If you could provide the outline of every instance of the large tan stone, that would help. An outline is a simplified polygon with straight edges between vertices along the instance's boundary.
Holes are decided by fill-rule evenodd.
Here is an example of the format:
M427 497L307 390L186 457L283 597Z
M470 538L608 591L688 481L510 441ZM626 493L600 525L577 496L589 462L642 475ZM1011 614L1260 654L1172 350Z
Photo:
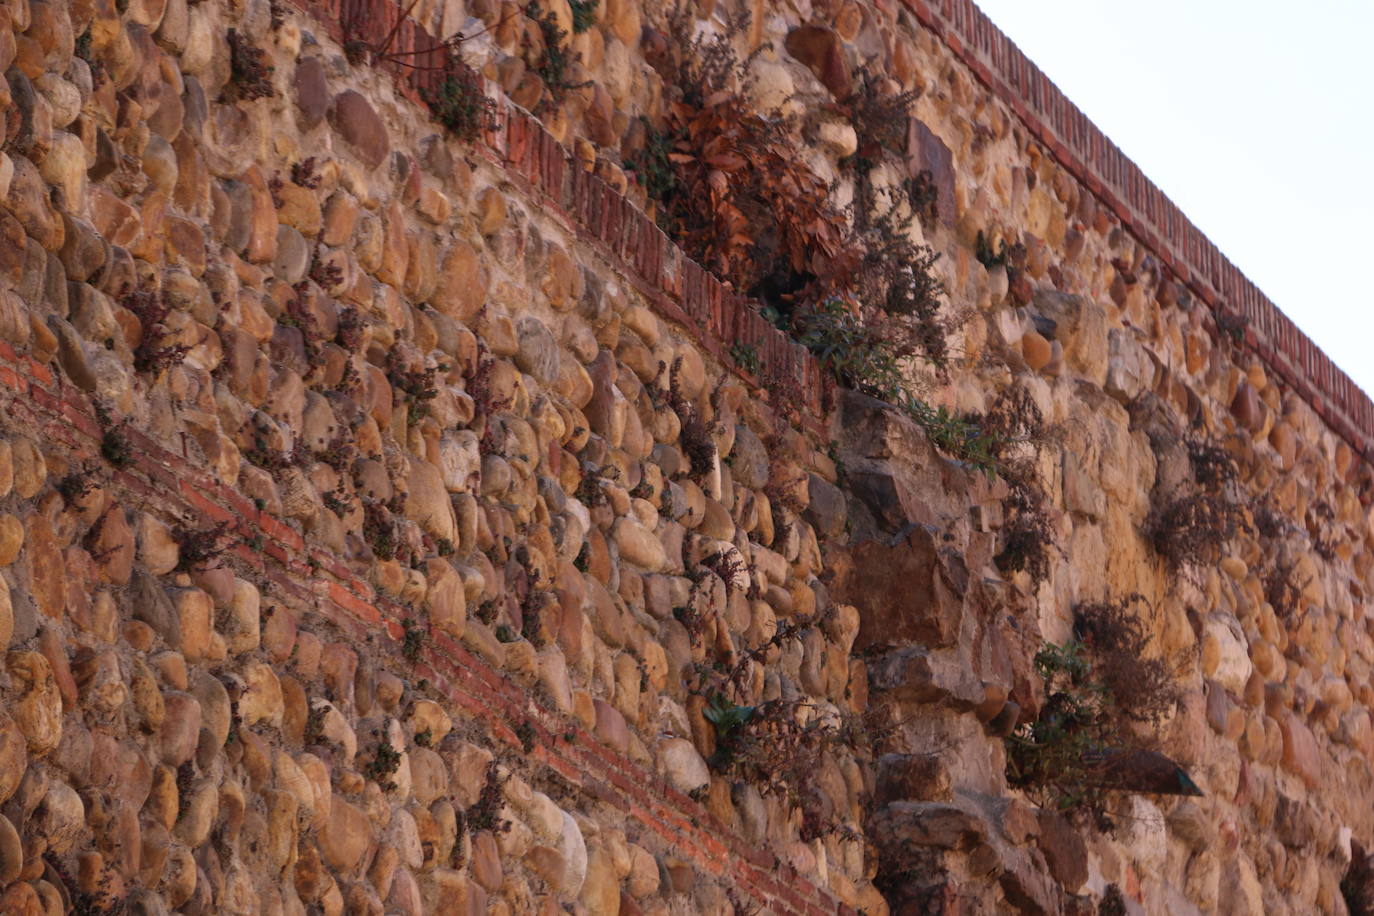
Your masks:
M59 618L65 609L67 584L66 565L51 525L44 516L34 516L29 522L26 540L26 547L31 571L32 597L39 611L51 618Z
M1286 712L1279 720L1282 733L1282 762L1284 769L1301 777L1309 788L1315 788L1320 784L1323 771L1322 756L1312 730L1292 712Z
M620 913L620 889L614 865L609 854L602 848L598 847L590 850L588 854L585 880L580 892L579 899L589 913L605 914L615 916Z
M614 538L623 559L650 572L657 572L663 569L667 560L667 556L662 543L654 534L632 517L626 516L617 520L613 532Z
M13 605L8 584L4 579L0 577L0 649L7 649L14 633L14 618Z
M29 754L42 757L58 746L62 732L62 701L52 669L46 657L37 651L14 650L7 655L6 666L16 688L21 692L18 701L11 706L11 714L25 737Z
M942 546L926 528L917 525L901 540L891 544L875 539L862 542L852 550L852 566L847 562L836 563L836 596L859 609L860 625L856 646L900 644L912 640L933 646L951 646L959 634L971 583L969 573L958 553Z
M457 524L441 472L432 463L413 457L409 462L409 473L406 480L406 496L405 511L407 516L415 521L437 541L443 540L454 546L458 541Z
M425 567L427 587L424 601L432 624L453 637L462 638L466 622L467 610L463 579L446 559L436 558L427 562Z
M436 310L465 325L471 325L486 301L487 275L478 258L477 253L467 241L456 240L444 257L438 280L438 286L430 302Z
M24 775L28 760L27 740L19 726L9 714L0 712L0 804L8 800L18 787Z
M319 832L319 848L324 862L332 867L348 872L357 867L373 842L373 826L365 813L336 793L329 804L329 813Z

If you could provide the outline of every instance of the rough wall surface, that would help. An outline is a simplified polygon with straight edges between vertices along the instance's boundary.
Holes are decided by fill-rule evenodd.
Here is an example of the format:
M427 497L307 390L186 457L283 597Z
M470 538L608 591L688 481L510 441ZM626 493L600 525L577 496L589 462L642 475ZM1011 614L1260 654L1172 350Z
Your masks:
M907 161L882 168L932 172L941 218L910 227L938 252L960 359L925 390L953 411L984 411L1006 390L1022 391L1057 432L1035 454L1051 546L1043 575L998 568L1008 537L1007 485L940 455L910 418L868 397L832 389L820 364L660 232L621 166L620 137L663 107L663 83L647 60L663 11L620 0L597 6L568 43L581 60L559 93L526 68L521 49L534 28L514 4L417 3L375 67L346 52L360 39L379 47L403 10L391 4L68 3L8 0L1 7L0 442L0 910L7 912L780 912L1339 912L1353 844L1374 843L1368 578L1368 402L1206 252L1136 178L1077 157L1085 129L968 6L911 4L757 6L738 50L771 44L753 63L758 105L789 104L803 117L797 153L845 199L854 189L839 161L855 151L833 76L865 64L918 95ZM1203 793L1112 792L1110 828L1065 816L1008 781L1006 736L1046 701L1035 653L1072 635L1075 607L1142 595L1151 656L1169 660L1179 702L1144 731ZM1150 521L1197 486L1206 444L1235 462L1226 495L1246 521L1209 562L1168 563ZM419 100L436 82L430 36L462 32L497 110L475 143L446 136ZM776 746L806 754L807 774L728 767L717 689L725 682L740 708L780 711ZM978 258L978 233L1023 246L1013 265ZM719 29L723 12L702 4L695 28ZM573 32L573 8L559 1L551 12Z

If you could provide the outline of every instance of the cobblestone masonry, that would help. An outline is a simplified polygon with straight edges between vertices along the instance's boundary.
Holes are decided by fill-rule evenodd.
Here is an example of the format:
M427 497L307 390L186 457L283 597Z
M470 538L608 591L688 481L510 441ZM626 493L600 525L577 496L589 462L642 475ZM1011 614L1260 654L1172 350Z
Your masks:
M954 411L987 409L999 392L1019 391L1057 431L1036 458L1049 552L1043 578L997 567L1009 534L1007 486L939 456L911 421L880 403L831 388L813 358L659 231L616 146L635 118L660 113L664 87L642 50L659 38L663 10L617 0L582 9L568 91L553 95L520 57L532 21L495 0L319 3L2 0L0 15L0 707L0 912L162 913L1343 912L1342 876L1374 839L1374 773L1370 404L975 8L963 2L751 4L752 26L733 35L741 57L759 47L751 93L799 113L798 154L846 200L853 135L822 73L785 51L798 27L845 71L861 65L917 94L908 160L877 170L932 169L941 219L909 229L939 252L959 357L947 378L914 378L931 400ZM1169 662L1180 702L1148 737L1196 780L1204 795L1114 794L1111 831L1065 818L1007 782L1004 735L1044 700L1034 652L1071 634L1075 606L1143 595L1150 654ZM788 710L793 729L865 721L867 740L827 740L787 792L723 768L701 680L735 670L748 700ZM1190 452L1219 446L1237 467L1227 491L1243 522L1214 562L1168 565L1149 526L1198 482ZM459 32L496 105L496 125L470 147L441 134L420 101L437 80L435 36ZM1016 274L974 258L978 233L1025 246ZM353 64L344 50L394 27L393 63ZM693 28L720 30L726 9L702 2ZM737 343L753 344L758 373L733 364ZM569 31L574 8L558 0L548 10Z

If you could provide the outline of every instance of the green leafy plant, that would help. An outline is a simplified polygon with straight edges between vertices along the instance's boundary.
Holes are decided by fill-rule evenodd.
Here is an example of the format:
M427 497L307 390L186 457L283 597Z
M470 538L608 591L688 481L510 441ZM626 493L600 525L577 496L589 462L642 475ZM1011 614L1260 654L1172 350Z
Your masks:
M76 39L74 45L74 55L87 63L91 76L93 88L100 89L106 78L104 63L92 55L92 32L88 26Z
M599 0L570 0L570 4L572 15L573 33L578 34L588 31L595 23L595 13Z
M480 75L455 54L451 54L438 88L424 91L424 98L436 120L458 139L469 144L476 141L484 130L494 129L496 121L495 103L486 96Z
M956 416L943 407L934 408L911 393L904 371L904 363L912 354L898 349L879 327L864 324L845 303L831 298L797 316L798 339L814 353L839 383L889 403L906 413L922 428L935 446L952 457L990 475L997 473L998 438L988 434L973 420Z
M722 742L729 742L739 728L745 725L754 715L756 707L737 705L728 700L723 694L716 693L711 696L703 713L704 718L715 727L717 739Z
M1217 308L1215 315L1216 327L1226 340L1235 345L1239 345L1244 342L1246 332L1249 322L1247 317L1239 313L1223 308Z
M905 154L911 110L921 91L894 91L889 82L862 68L855 77L856 91L845 103L858 140L855 153L840 163L855 177L855 196L850 208L852 239L862 254L852 277L852 290L837 285L828 291L860 300L882 315L883 332L936 367L943 368L948 358L946 338L950 320L943 315L945 287L934 271L940 256L927 246L914 242L906 224L910 216L899 208L904 202L923 225L931 225L938 216L938 192L930 171L924 171L895 188L878 189L871 180L871 171L886 159L900 159Z
M569 51L567 43L568 33L559 26L557 18L551 10L546 10L535 0L525 7L525 16L535 23L540 37L538 42L531 41L527 32L523 52L529 68L540 77L549 94L547 98L541 101L540 108L546 109L557 103L568 91L589 85L590 81L574 82L571 78L572 67L580 61L580 56ZM574 28L577 21L574 13Z
M975 258L988 270L1007 264L1010 252L1005 239L998 239L998 244L995 248L983 230L978 230L975 245Z
M765 795L779 795L800 809L802 838L808 841L833 832L848 832L833 809L816 789L815 776L827 754L838 748L870 746L875 738L859 716L822 714L807 700L775 700L753 705L736 704L718 692L712 695L702 714L716 730L716 749L707 762L714 771L750 781Z
M672 139L664 132L658 129L645 116L639 116L644 132L643 144L624 163L626 168L633 171L636 179L644 188L649 200L659 203L669 200L675 192L677 185L674 167L670 157L672 150Z
M761 366L761 361L757 348L754 344L738 342L730 346L730 354L735 363L742 369L753 374L757 374Z
M1061 811L1081 809L1102 811L1104 800L1093 776L1094 757L1114 744L1118 735L1113 723L1112 693L1093 673L1093 666L1083 643L1072 638L1061 645L1047 644L1035 655L1035 669L1045 682L1046 699L1036 719L1019 727L1007 740L1007 780L1013 785L1033 789L1039 802Z
M1132 607L1145 599L1135 594L1119 600L1081 604L1075 608L1074 636L1062 644L1046 644L1035 656L1035 669L1044 682L1045 699L1035 720L1021 724L1006 740L1008 782L1028 790L1040 805L1089 816L1102 828L1111 825L1106 813L1106 792L1112 789L1200 794L1185 772L1167 759L1144 747L1132 724L1157 724L1172 712L1181 696L1167 660L1147 655L1148 636Z
M1053 530L1046 498L1043 490L1026 479L1018 476L1008 478L1008 495L1003 501L1005 519L1001 532L1001 548L994 558L997 568L1004 573L1026 572L1034 583L1046 582L1051 572L1049 547L1053 542Z
M894 92L886 91L887 81L867 68L861 68L855 76L855 90L844 105L857 139L856 152L840 163L857 173L865 174L878 165L886 154L902 154L905 150L911 109L922 93L920 89Z

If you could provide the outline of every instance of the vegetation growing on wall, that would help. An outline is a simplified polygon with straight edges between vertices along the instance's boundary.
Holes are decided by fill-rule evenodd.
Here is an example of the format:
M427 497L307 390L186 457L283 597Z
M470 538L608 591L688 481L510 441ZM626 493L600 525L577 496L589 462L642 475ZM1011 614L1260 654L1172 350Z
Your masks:
M230 76L221 94L220 101L230 103L273 97L275 93L271 80L275 68L267 62L266 52L254 45L235 29L231 28L225 35L229 50Z
M1374 916L1374 857L1369 854L1358 841L1351 843L1351 861L1340 883L1340 890L1350 916Z
M992 475L998 471L996 438L986 433L975 419L958 417L942 407L933 407L911 393L904 363L911 355L901 351L879 326L865 325L847 305L837 300L825 300L798 317L799 340L813 352L838 383L893 404L917 422L937 448L979 470Z
M450 53L443 79L438 88L427 93L425 99L436 119L454 136L464 142L473 143L484 131L495 127L495 110L493 102L485 95L481 79L475 70L459 58L456 53Z
M792 121L780 112L757 113L747 96L752 58L739 59L731 42L747 26L747 19L733 17L722 32L709 37L693 34L694 13L682 7L668 15L667 30L651 59L672 95L662 124L653 126L661 137L634 160L637 170L652 177L661 194L660 222L694 258L739 289L789 307L797 296L813 296L812 288L826 288L834 278L846 278L856 269L860 255L850 242L845 215L832 203L829 186L796 156ZM660 145L666 147L672 182L663 181Z
M134 366L137 371L156 375L181 363L190 349L187 345L170 343L174 336L166 324L166 320L173 310L161 290L138 288L132 291L121 300L120 304L134 314L139 324L139 339L134 351Z
M739 58L732 43L747 21L731 18L724 30L709 37L693 33L693 14L680 8L667 17L667 35L650 42L649 57L672 94L662 125L649 125L631 163L659 205L660 223L695 258L735 286L762 300L770 317L815 353L838 383L893 403L914 419L942 451L984 472L996 473L998 445L973 417L959 417L925 402L911 390L910 375L917 362L943 369L949 359L945 291L935 272L939 255L912 240L904 222L934 213L930 187L902 185L899 195L875 190L867 175L883 157L899 155L916 93L896 91L861 73L848 111L860 136L859 149L846 165L857 178L857 199L848 212L834 206L832 188L793 154L798 125L782 112L758 113L747 98L753 57Z
M1193 569L1216 564L1224 555L1225 549L1236 536L1250 528L1237 493L1236 481L1237 471L1234 461L1222 447L1199 439L1192 439L1185 442L1192 479L1181 491L1168 495L1155 492L1162 500L1153 505L1145 523L1145 536L1159 555L1174 569Z
M590 85L590 81L574 81L573 68L580 58L568 48L568 33L559 26L557 18L551 10L544 9L536 2L529 2L524 9L524 15L535 24L535 30L526 30L522 49L526 63L540 78L547 92L538 105L539 110L554 107L568 91ZM574 30L578 24L577 14L574 14Z
M1149 638L1134 608L1144 600L1133 594L1120 600L1082 604L1075 609L1074 636L1062 644L1047 644L1036 654L1035 669L1044 682L1045 698L1035 719L1019 727L1006 741L1008 782L1027 790L1040 805L1087 816L1102 828L1109 825L1106 791L1117 788L1139 788L1138 783L1113 771L1117 763L1131 759L1134 753L1152 750L1137 735L1136 724L1156 725L1172 713L1181 696L1168 661L1147 655ZM1151 754L1141 758L1153 763L1166 760Z

